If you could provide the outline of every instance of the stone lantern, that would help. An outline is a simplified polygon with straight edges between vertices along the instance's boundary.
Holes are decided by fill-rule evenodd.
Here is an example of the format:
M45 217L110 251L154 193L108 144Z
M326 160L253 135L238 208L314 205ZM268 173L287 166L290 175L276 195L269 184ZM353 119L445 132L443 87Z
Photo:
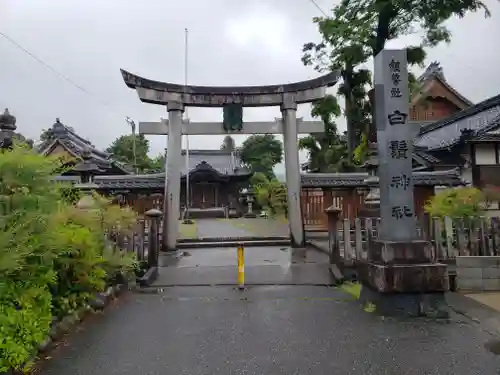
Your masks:
M7 149L11 149L13 144L13 136L16 129L16 117L10 114L8 109L6 108L4 112L0 117L0 149L4 150Z
M72 170L80 174L80 182L74 186L84 193L76 205L78 208L85 209L91 209L95 208L95 202L93 197L92 192L98 188L98 185L93 182L93 177L102 170L92 161L91 154L90 150L86 149L82 154L82 161L76 165Z
M247 211L244 216L247 218L256 218L257 216L253 210L254 197L255 193L254 193L253 189L248 189L246 195Z

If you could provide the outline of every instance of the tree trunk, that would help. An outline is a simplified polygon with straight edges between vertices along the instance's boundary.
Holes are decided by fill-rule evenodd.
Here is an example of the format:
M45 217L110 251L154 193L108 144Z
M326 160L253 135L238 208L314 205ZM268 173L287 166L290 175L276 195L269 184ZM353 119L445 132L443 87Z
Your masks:
M347 148L348 158L349 162L352 162L354 149L356 148L356 139L355 125L353 119L353 111L354 109L352 97L352 83L353 67L347 65L343 75L344 85L345 110L347 130Z

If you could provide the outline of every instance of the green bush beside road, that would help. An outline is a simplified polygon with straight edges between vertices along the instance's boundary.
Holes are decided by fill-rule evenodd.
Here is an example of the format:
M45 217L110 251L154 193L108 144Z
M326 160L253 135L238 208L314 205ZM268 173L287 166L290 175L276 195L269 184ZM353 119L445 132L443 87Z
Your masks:
M106 239L105 233L111 230L124 234L131 231L136 221L135 213L111 204L103 198L96 196L96 208L91 210L78 209L74 205L76 193L69 193L70 188L54 181L52 177L60 166L57 160L40 155L24 147L17 147L13 150L0 154L0 373L15 370L26 370L38 347L48 336L53 322L86 306L95 294L105 289L119 273L126 274L133 271L137 267L135 256L117 251Z

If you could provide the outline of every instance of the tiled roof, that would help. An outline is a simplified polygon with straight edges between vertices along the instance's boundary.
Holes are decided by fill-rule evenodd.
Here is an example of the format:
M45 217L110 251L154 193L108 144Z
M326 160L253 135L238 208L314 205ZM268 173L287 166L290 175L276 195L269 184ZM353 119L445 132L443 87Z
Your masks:
M443 69L438 61L434 61L427 67L425 71L418 79L421 83L428 82L432 80L437 80L450 92L465 104L468 106L472 106L475 104L468 99L467 99L448 83L444 75Z
M158 173L160 174L120 176L96 176L93 182L103 189L130 189L134 188L147 189L163 189L165 185L165 173ZM310 173L301 175L301 185L304 187L348 187L365 186L364 180L368 177L368 173ZM442 185L451 186L457 186L463 184L458 171L454 169L447 171L423 172L413 172L414 184L418 186L426 185L429 186L438 186ZM76 176L58 176L54 179L58 181L65 181L73 183L78 183L80 179Z
M500 134L485 133L477 136L470 140L470 142L496 142L500 141Z
M189 170L191 171L204 162L208 164L219 173L225 175L244 174L249 172L243 167L239 153L220 150L189 150L189 155L188 159L189 165ZM186 151L182 150L182 164L181 174L186 176L186 161L185 159Z
M71 155L77 158L81 158L86 151L90 151L91 159L96 165L105 170L114 167L121 171L125 174L129 173L121 164L111 159L111 154L98 150L92 145L90 141L86 140L78 135L72 130L60 122L58 118L56 121L49 131L49 138L38 147L38 151L43 154L48 154L57 144L61 144Z
M418 157L424 160L425 162L433 164L439 162L439 159L436 157L425 151L421 150L414 150L413 156L415 157L413 158L418 160L417 157Z
M341 187L350 186L354 187L359 186L366 186L364 180L369 177L367 173L311 173L301 175L301 183L303 187ZM463 184L458 170L454 169L447 171L419 172L413 172L413 177L414 185L419 186L458 186Z
M456 113L444 119L429 125L422 127L414 142L415 146L431 150L441 149L452 146L458 142L461 138L463 130L472 130L476 136L488 131L500 125L500 95L497 95L462 111Z
M238 154L219 150L189 150L189 163L190 173L203 171L205 172L209 171L218 174L220 178L225 179L232 177L249 177L252 173L242 166L241 160ZM94 177L94 181L101 189L163 189L165 182L165 172L160 173L137 175L102 175ZM78 177L72 178L58 175L57 180L75 183L79 181ZM183 156L181 174L183 177L186 175L185 152L183 149L182 154Z

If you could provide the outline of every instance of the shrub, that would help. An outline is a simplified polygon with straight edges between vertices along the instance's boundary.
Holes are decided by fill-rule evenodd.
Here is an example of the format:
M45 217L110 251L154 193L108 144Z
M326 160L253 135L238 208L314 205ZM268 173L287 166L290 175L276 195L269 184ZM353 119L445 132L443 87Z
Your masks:
M16 370L24 369L27 362L38 346L48 335L54 316L59 318L86 305L92 294L103 289L116 272L122 272L135 268L135 260L132 255L123 255L111 246L107 246L104 233L110 229L120 233L130 229L136 216L129 210L123 210L99 197L97 210L83 211L72 206L75 196L67 186L54 182L51 175L60 167L57 160L39 155L24 147L15 147L13 151L0 154L0 259L0 374L12 368Z
M467 218L480 215L481 209L481 205L484 201L485 198L482 192L478 189L470 187L463 187L465 188L447 189L440 192L434 196L425 204L425 211L427 212L433 217Z
M287 193L286 186L278 181L277 179L266 180L260 179L257 184L253 186L253 188L258 204L262 207L272 216L280 216L287 215Z
M55 279L50 251L44 244L43 240L51 213L57 208L59 197L57 186L49 180L54 165L51 159L40 157L23 147L17 147L11 152L0 154L0 185L1 219L0 242L2 246L0 250L0 327L0 371L6 371L10 368L20 369L29 358L37 344L47 335L52 319L50 285Z

